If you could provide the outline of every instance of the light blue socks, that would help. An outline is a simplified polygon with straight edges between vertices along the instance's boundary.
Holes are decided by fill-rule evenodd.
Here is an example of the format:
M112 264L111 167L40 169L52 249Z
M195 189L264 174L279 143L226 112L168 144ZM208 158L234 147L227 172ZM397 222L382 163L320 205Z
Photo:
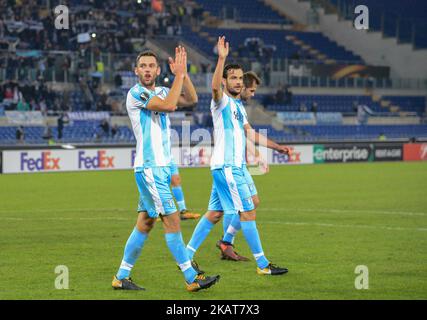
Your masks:
M184 196L183 191L181 186L174 186L176 187L172 187L172 191L178 205L179 209L180 212L184 210L186 210L186 206Z
M269 263L264 254L255 221L241 221L242 231L247 242L256 261L259 268L263 269L267 267Z
M225 213L223 222L224 232L223 241L233 244L236 233L241 229L240 215L238 214L226 214Z
M204 215L200 220L195 229L193 233L192 237L187 245L187 251L190 259L192 260L195 253L210 232L214 225L213 223L208 220Z
M184 275L185 279L188 283L192 283L197 275L197 273L191 264L190 258L188 256L182 236L182 232L177 232L175 233L166 233L165 238L169 249L173 255L180 268Z
M146 239L147 239L148 235L147 233L142 233L135 227L133 231L129 237L124 250L124 255L118 272L116 276L119 280L129 277L131 270L133 267L140 254Z

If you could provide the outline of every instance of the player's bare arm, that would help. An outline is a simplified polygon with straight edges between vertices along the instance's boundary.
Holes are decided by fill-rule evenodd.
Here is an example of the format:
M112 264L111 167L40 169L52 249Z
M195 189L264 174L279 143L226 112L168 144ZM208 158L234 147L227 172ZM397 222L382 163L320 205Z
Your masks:
M187 74L187 61L185 52L177 51L176 53L174 62L175 78L169 93L164 100L157 97L153 97L147 105L147 109L155 111L164 112L171 112L175 111L180 97L184 82L184 79Z
M218 50L218 60L212 80L212 96L214 101L217 102L221 99L223 94L222 85L222 76L225 64L226 59L229 53L229 43L225 41L225 37L223 36L218 38L217 48Z
M256 147L253 141L247 137L246 142L247 155L252 155L254 158L256 163L262 166L265 172L268 172L269 170L268 163L266 159L264 159L259 151ZM248 159L246 159L247 163L249 163Z
M198 98L196 90L191 80L190 76L186 73L183 84L183 91L178 100L178 107L186 107L195 105L198 101ZM185 48L179 45L175 50L175 55L182 53L187 60L187 54ZM175 69L175 62L173 58L169 57L169 65L172 73L176 76Z
M184 107L193 106L198 102L198 98L196 90L193 84L189 75L187 74L188 75L184 78L183 91L183 95L181 95L179 100L178 102L178 106Z
M290 155L290 150L288 147L280 145L272 140L267 138L267 137L257 132L252 128L250 124L245 124L244 127L246 135L253 143L258 143L258 144L271 149L278 151L279 153L286 154Z
M253 141L247 137L246 138L246 145L247 155L250 155L254 157L255 159L259 157L259 152L256 147Z

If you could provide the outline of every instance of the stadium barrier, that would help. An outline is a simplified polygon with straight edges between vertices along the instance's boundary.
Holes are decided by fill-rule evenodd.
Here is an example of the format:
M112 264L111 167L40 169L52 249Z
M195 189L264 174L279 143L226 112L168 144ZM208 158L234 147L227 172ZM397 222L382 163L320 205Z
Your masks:
M2 153L3 173L24 173L47 172L76 171L108 170L127 169L132 169L136 153L135 148L125 147L120 148L104 147L98 148L79 148L68 150L53 148L55 149L32 149L4 150ZM212 148L208 145L198 145L194 146L184 146L180 147L176 146L172 148L172 153L177 163L181 167L198 167L209 166ZM268 162L272 164L294 164L313 163L313 147L310 145L294 145L290 147L293 153L291 158L272 150L267 151Z
M374 160L374 148L373 144L327 144L323 145L314 145L313 150L313 162L316 163L353 162L365 162Z
M44 125L45 121L44 117L40 111L5 111L5 115L7 119L9 125L16 125L33 126L37 126Z
M401 144L391 144L389 145L377 145L375 146L374 155L374 161L402 161L403 159L403 145Z
M393 142L391 143L376 142L372 143L346 143L342 144L338 143L334 144L318 144L313 146L313 162L316 163L341 162L343 163L347 162L396 161L427 161L427 143L403 143Z
M115 147L108 146L86 147L65 150L57 147L51 148L35 149L31 148L12 149L0 151L0 173L24 173L47 172L76 171L111 170L128 170L132 169L136 154L135 148L129 146ZM334 163L361 162L384 161L412 161L427 160L427 143L397 143L371 142L373 143L334 143L310 145L289 145L292 152L291 158L270 149L260 152L268 158L268 163L276 165ZM210 162L212 148L208 145L198 145L194 146L176 146L172 147L172 153L179 167L208 167ZM249 166L253 162L249 158Z
M427 143L415 143L411 144L405 144L404 147L404 161L427 161Z
M287 111L285 112L277 112L277 119L282 123L286 125L316 125L314 124L323 125L341 125L343 122L343 118L342 113L338 112L316 112L318 113L310 112L291 112Z

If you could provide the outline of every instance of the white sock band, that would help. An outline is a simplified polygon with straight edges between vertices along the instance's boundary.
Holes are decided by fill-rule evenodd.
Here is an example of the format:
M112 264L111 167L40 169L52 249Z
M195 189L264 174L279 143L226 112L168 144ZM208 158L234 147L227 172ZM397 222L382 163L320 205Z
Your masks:
M191 268L191 261L189 260L183 263L184 264L179 264L179 266L182 272L186 271L187 269Z
M261 253L253 254L253 255L256 260L257 260L263 256L264 256L264 252L259 252Z
M123 260L122 261L120 267L120 269L122 269L126 270L131 271L131 270L133 267L134 266L130 264Z
M194 252L196 252L196 250L190 246L188 244L186 248Z
M230 225L227 230L227 234L228 233L234 236L237 232L237 231L234 227Z

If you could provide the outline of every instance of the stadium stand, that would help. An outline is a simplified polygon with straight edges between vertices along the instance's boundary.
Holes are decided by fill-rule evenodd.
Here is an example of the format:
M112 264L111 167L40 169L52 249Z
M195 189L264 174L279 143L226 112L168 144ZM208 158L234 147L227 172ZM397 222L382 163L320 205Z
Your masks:
M380 135L384 135L388 139L409 139L413 137L427 137L427 125L362 125L340 125L336 126L320 125L315 126L289 126L286 128L292 132L300 132L303 134L296 134L294 133L287 136L286 135L284 140L295 141L316 141L321 140L325 141L330 140L378 140Z
M257 99L264 102L267 109L273 111L311 111L314 102L316 105L317 112L337 112L351 114L356 114L358 105L367 105L373 112L384 113L390 112L390 108L382 107L378 101L373 101L372 96L366 95L316 95L306 94L304 95L296 94L292 96L292 103L275 103L274 96L270 98L266 95L258 95ZM421 96L384 96L383 99L390 101L391 104L399 107L399 111L403 111L416 113L421 116L424 112L426 102L426 98ZM210 102L211 98L210 94L200 94L197 109L199 111L209 111Z
M408 91L394 91L396 81L387 76L373 77L369 74L369 65L357 54L319 32L307 31L289 18L258 0L215 1L201 0L194 1L182 0L164 1L163 10L154 9L150 0L116 2L112 1L70 0L69 5L72 12L69 31L53 29L54 14L41 0L25 4L0 0L0 131L0 144L15 144L17 126L8 124L7 111L22 110L40 111L47 120L44 126L24 125L24 143L49 143L43 136L49 123L50 133L55 141L58 134L56 120L59 115L70 112L108 112L119 119L127 118L124 104L126 92L135 80L131 70L135 53L145 49L147 42L163 39L173 46L181 40L211 64L195 59L189 62L189 69L196 70L190 75L195 79L199 98L194 114L187 112L185 120L190 120L192 131L202 128L210 129L210 77L216 56L215 43L218 36L224 35L231 44L231 59L251 68L258 63L258 71L263 81L261 92L257 92L252 107L262 111L265 120L251 119L255 128L266 128L271 137L280 141L315 141L349 139L363 140L376 139L382 133L389 139L401 138L405 139L426 137L426 102L425 91L412 91L422 87L423 79L417 79L418 87L409 85ZM402 8L396 0L367 0L371 15L372 29L383 31L386 36L397 37L401 43L413 43L420 48L427 47L425 27L426 1L411 0ZM99 121L72 121L64 126L61 142L86 143L134 143L134 138L130 126L119 120L116 135L103 131ZM337 68L357 65L368 70L367 74L357 73L340 77L311 75L312 70L306 70L297 75L290 74L290 66L308 69L309 65ZM328 0L342 16L353 18L352 10L359 1L349 0ZM361 106L373 117L381 118L381 125L366 123L355 126ZM306 119L310 124L291 124L273 125L283 111L297 119ZM279 99L275 93L282 84L299 90ZM164 60L162 61L162 77L173 79ZM180 120L173 122L173 127L181 135ZM90 37L84 41L76 41L83 34ZM165 55L169 54L167 48L158 45ZM272 86L269 80L274 74L276 80ZM350 87L354 92L340 92ZM51 0L52 7L60 2Z
M341 14L351 20L354 16L354 7L361 4L368 6L370 13L370 27L374 30L383 32L384 36L393 37L397 38L400 43L412 43L417 48L427 48L427 37L426 33L427 27L427 23L425 18L427 10L427 2L423 0L407 0L402 6L402 1L396 0L367 0L363 1L347 0L329 0L332 4L336 6Z
M236 1L220 0L213 1L207 0L197 0L198 3L202 5L203 8L211 14L219 18L232 18L239 22L260 23L266 23L289 24L292 22L281 16L263 3L262 1L256 1L234 0Z
M329 59L360 64L364 62L360 57L340 46L337 43L330 40L319 32L303 32L283 30L247 29L242 29L237 32L233 29L201 28L200 33L194 32L188 27L183 27L183 33L184 39L197 47L206 54L212 57L215 55L213 50L215 42L206 40L209 38L216 39L221 35L225 35L228 40L232 43L232 47L238 52L240 57L246 57L256 59L263 58L267 60L272 57L279 58L313 60L319 63L323 63ZM262 55L259 50L260 44L256 41L253 45L250 39L262 39L260 41L264 47L272 49L271 53ZM312 51L302 49L302 45L308 45ZM200 34L206 34L206 37L201 36ZM319 56L323 59L318 58Z
M63 132L63 137L60 142L86 143L89 142L109 143L120 142L135 142L133 133L129 127L125 126L119 126L118 131L114 136L111 134L111 130L106 134L100 127L101 122L81 121L83 122L76 122L72 125L65 126ZM47 139L43 139L43 134L45 131L46 127L38 126L25 126L24 131L26 143L35 144L46 143ZM0 127L0 142L6 144L12 144L16 143L15 133L18 127L14 126L8 126L6 127ZM57 127L52 125L51 130L52 138L56 140L58 133Z
M165 11L157 12L152 8L150 0L136 1L107 1L73 0L68 2L71 11L69 23L73 28L59 30L54 27L54 19L53 10L49 10L38 1L31 2L24 5L20 2L0 1L0 7L2 14L2 39L4 43L17 41L16 49L51 50L78 50L88 48L88 41L79 41L77 36L85 33L96 34L96 45L99 50L121 53L133 53L135 48L130 39L147 35L166 35L170 30L172 35L176 35L186 12L185 6L193 6L187 1L168 1L164 3ZM52 0L50 6L53 8L61 2ZM174 28L168 30L169 25Z
M340 140L355 141L378 140L380 135L384 135L388 140L393 139L410 139L414 137L427 139L427 125L286 125L282 131L270 126L253 125L255 130L265 129L270 138L279 142L304 142L317 141ZM135 141L133 134L130 128L126 126L118 126L118 132L115 136L104 134L98 126L91 123L83 125L66 126L64 129L63 138L60 143L86 143L90 142L103 143L134 143ZM41 127L25 126L25 142L29 144L41 144L46 143L46 139L42 138L45 128ZM16 144L15 134L17 129L16 125L15 126L0 127L0 143L7 145ZM172 129L178 133L178 137L182 138L182 127L173 125ZM201 128L207 129L205 126L199 126L195 125L191 127L191 133ZM53 138L57 137L57 127L51 127ZM212 134L212 129L207 130ZM193 143L200 142L196 139Z

